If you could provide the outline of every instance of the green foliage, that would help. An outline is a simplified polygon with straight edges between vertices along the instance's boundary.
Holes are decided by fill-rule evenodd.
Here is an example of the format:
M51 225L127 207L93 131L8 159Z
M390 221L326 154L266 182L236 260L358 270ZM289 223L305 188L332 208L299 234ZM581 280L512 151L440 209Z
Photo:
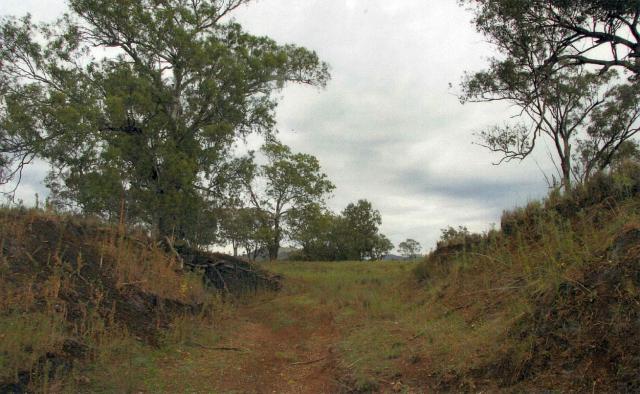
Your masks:
M488 232L485 236L471 232L464 226L460 226L456 229L450 226L441 230L442 233L440 239L437 243L437 248L442 248L452 250L464 250L469 249L482 243L484 238L490 236L492 232Z
M377 234L373 243L373 246L371 250L371 260L380 260L394 249L393 243L383 234Z
M611 67L622 68L636 75L640 73L640 67L635 60L640 55L638 41L638 17L640 13L640 2L636 0L581 0L577 1L557 0L459 0L460 4L468 5L474 10L476 28L498 46L501 53L510 54L527 46L549 47L542 56L528 58L537 67L554 70L587 64L607 69Z
M212 235L196 225L203 210L220 205L220 197L233 175L229 152L237 139L254 132L269 134L274 124L273 114L277 99L273 93L289 82L323 86L329 78L328 67L311 51L292 45L279 45L269 38L254 36L243 31L239 24L227 20L229 14L246 0L167 1L123 0L115 8L110 0L74 0L69 2L70 12L54 24L36 26L28 18L5 18L0 26L1 95L0 118L0 156L2 160L2 177L5 181L27 161L36 156L50 161L54 168L48 180L58 201L74 203L85 212L96 213L108 218L119 218L124 212L129 222L146 224L159 236L173 236L200 244L211 243ZM97 60L92 55L95 49L108 49L106 57Z
M265 245L268 251L270 259L276 259L282 241L288 234L291 227L296 225L300 226L300 219L304 216L303 212L320 208L324 203L324 199L335 187L321 171L320 164L314 156L301 153L293 153L290 148L276 141L271 141L263 146L262 151L268 162L259 166L253 162L253 154L245 159L245 168L243 181L250 203L259 214L264 235Z
M378 240L378 227L382 224L381 216L378 210L373 209L372 204L366 200L358 200L358 203L349 203L342 212L342 218L338 232L343 235L344 245L341 244L340 253L344 253L344 257L347 259L364 260L366 258L373 258L373 252Z
M448 228L441 229L441 233L440 242L447 243L460 239L470 236L470 233L466 226L458 226L457 229L450 226L446 227Z
M587 72L581 69L569 69L549 75L522 59L509 58L505 60L493 60L489 70L467 76L463 84L464 92L463 101L485 101L504 100L521 108L520 118L517 123L493 127L479 133L480 144L501 155L499 162L527 158L536 146L539 137L548 138L552 144L559 167L560 184L568 190L574 180L582 182L595 172L607 168L616 158L621 147L626 143L630 143L639 130L635 123L640 115L639 96L636 85L624 84L610 86L618 75L612 71L600 73ZM519 56L531 56L528 52ZM557 182L548 182L554 187Z
M625 161L613 171L609 172L602 171L593 175L590 180L566 194L562 195L556 193L552 193L545 202L545 208L553 210L564 216L573 216L586 208L600 205L605 206L610 206L635 196L640 192L640 164L633 161Z
M291 226L290 239L303 248L300 256L295 256L297 260L322 261L329 261L334 259L335 251L335 238L334 234L338 218L332 213L328 211L318 204L311 204L292 211L289 220Z
M262 224L266 221L261 212L253 208L237 207L222 208L218 214L220 218L220 238L226 243L230 243L233 249L234 256L238 256L238 249L243 248L247 256L252 259L256 258L258 253L266 242L266 237L268 233L264 228Z
M415 258L419 256L421 249L420 243L413 239L409 238L398 245L398 249L401 254L405 257L410 258Z
M616 167L626 160L638 158L638 141L630 139L635 136L639 130L637 123L640 112L640 96L637 84L621 84L612 88L607 94L607 100L593 110L587 130L587 137L577 141L577 146L574 172L582 175L582 181L587 179L596 172L604 170L611 166Z
M554 161L560 179L546 179L551 186L562 186L568 191L574 181L582 182L594 173L609 167L615 161L620 149L638 133L637 121L640 117L640 96L636 80L623 83L613 67L620 67L634 73L640 72L636 62L627 61L632 57L609 60L590 58L595 52L584 50L577 53L578 42L594 49L607 43L617 49L634 52L639 46L625 39L627 27L637 41L639 9L637 5L612 9L610 4L586 2L561 2L550 0L518 1L465 0L460 2L475 5L476 26L498 50L501 56L491 59L489 69L465 76L461 101L506 101L520 109L518 123L492 127L479 134L479 144L500 155L499 162L528 158L541 136L551 140L555 156ZM604 66L601 70L594 71L583 65L588 63Z
M381 223L380 212L374 209L369 201L360 200L356 203L351 203L338 215L329 212L318 205L309 205L300 210L293 211L290 217L292 227L290 235L291 240L302 247L302 254L294 257L302 260L319 261L329 261L362 260L367 259L378 260L391 251L394 247L390 240L383 234L379 234L378 227Z

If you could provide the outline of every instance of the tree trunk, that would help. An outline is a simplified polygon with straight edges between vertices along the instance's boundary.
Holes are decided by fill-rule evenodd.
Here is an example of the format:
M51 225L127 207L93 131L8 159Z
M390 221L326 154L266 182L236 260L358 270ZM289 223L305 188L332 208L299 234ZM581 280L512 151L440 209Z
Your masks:
M277 260L280 246L280 239L281 237L279 223L280 225L280 220L277 216L274 220L274 234L271 243L268 247L269 259L273 261L273 260Z
M273 261L273 260L277 260L278 256L279 248L279 241L275 241L274 239L274 243L270 244L268 248L269 255L269 259Z
M564 151L561 157L561 166L563 181L563 186L565 193L570 192L572 188L571 173L571 146L569 142L568 138L564 138L563 141L564 147Z
M257 246L255 247L254 248L252 254L252 260L255 261L260 253L261 248Z

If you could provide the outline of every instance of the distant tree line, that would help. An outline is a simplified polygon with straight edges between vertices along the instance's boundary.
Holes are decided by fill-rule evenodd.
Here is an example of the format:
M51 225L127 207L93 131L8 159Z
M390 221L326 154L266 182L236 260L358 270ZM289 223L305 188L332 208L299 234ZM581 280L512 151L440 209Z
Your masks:
M287 240L289 244L295 246L298 250L288 259L316 261L363 260L367 259L379 260L395 247L385 235L380 233L381 217L380 213L372 207L371 203L365 200L360 200L356 203L351 203L339 214L331 212L320 202L313 202L292 207L280 216L278 234L280 240ZM277 258L277 252L273 247L275 228L274 213L265 212L253 207L240 207L231 211L229 219L222 222L222 233L227 235L227 242L240 246L249 258L255 259L262 252L267 251L270 258ZM233 218L237 215L244 217L245 226L241 226L238 221ZM238 253L236 248L233 252Z
M360 200L355 203L350 203L338 215L316 205L309 206L295 213L292 229L292 240L301 247L300 257L305 260L325 260L329 261L350 260L381 259L395 247L387 237L379 232L379 227L382 222L380 212L374 209L368 200Z

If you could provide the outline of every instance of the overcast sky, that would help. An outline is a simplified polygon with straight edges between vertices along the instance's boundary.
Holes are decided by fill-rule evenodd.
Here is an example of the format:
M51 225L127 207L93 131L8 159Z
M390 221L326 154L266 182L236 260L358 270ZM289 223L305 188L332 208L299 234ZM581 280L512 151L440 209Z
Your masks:
M507 121L512 111L503 104L460 104L456 96L463 72L482 69L494 51L470 24L471 14L452 0L259 0L237 11L234 17L251 33L269 36L281 43L294 43L315 50L331 67L332 79L325 89L296 86L285 88L277 112L279 138L294 150L315 155L330 178L337 186L328 206L338 212L350 203L366 197L382 213L382 231L396 244L407 238L417 239L427 249L433 247L442 227L464 225L475 231L487 230L491 223L499 223L501 211L545 195L546 187L540 168L549 169L544 149L529 161L492 166L497 157L473 143L473 133L490 125ZM1 0L0 14L20 15L30 11L36 20L49 19L63 13L64 0ZM40 182L47 166L37 165L28 172L18 195L29 203L37 191L41 196L46 192Z

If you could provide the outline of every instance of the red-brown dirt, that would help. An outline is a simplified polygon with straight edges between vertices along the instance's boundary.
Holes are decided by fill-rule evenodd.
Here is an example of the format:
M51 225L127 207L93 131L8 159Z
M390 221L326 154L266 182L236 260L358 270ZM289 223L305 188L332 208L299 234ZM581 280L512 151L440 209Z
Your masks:
M273 305L278 299L256 305L240 306L233 312L236 317L226 321L220 329L224 333L220 341L213 347L195 344L183 353L179 360L172 360L174 367L168 369L175 372L175 386L168 390L184 390L183 382L190 382L189 390L200 392L281 393L330 393L341 391L339 386L335 350L338 334L331 315L319 310L292 311L282 310L282 314L273 314ZM186 364L196 367L185 368Z

